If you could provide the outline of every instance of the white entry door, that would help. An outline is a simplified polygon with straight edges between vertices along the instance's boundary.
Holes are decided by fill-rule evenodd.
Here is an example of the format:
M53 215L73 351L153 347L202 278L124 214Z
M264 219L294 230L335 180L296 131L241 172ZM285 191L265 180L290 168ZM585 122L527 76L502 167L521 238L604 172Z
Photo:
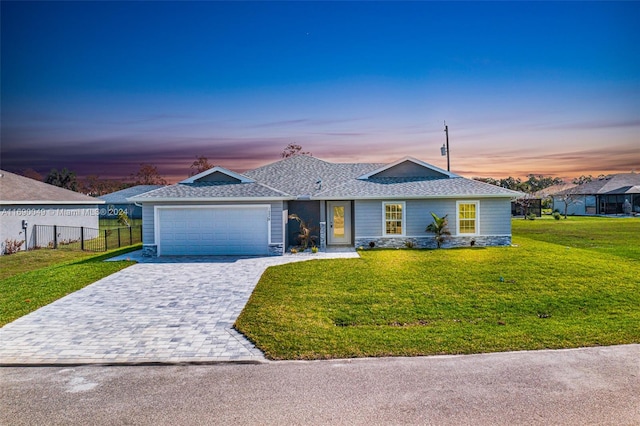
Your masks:
M328 244L333 245L352 245L351 230L351 201L329 201L327 205L328 233Z

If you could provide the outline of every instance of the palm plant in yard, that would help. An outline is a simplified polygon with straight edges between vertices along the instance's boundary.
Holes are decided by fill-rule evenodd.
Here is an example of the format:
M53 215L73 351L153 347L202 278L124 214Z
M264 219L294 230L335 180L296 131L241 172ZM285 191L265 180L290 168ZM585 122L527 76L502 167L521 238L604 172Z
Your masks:
M429 224L426 228L426 232L430 232L435 234L434 238L437 244L437 248L440 248L442 243L446 240L447 236L452 235L448 229L448 224L447 215L440 217L432 212L433 222Z

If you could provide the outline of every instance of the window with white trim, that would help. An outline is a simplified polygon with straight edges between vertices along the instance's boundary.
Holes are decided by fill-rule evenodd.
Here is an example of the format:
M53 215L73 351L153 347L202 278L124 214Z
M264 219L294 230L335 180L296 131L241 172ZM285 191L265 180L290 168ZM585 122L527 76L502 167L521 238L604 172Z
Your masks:
M400 236L404 235L405 229L405 202L385 202L383 205L383 235L388 236Z
M457 235L477 235L479 230L479 201L457 201L456 205L457 209Z

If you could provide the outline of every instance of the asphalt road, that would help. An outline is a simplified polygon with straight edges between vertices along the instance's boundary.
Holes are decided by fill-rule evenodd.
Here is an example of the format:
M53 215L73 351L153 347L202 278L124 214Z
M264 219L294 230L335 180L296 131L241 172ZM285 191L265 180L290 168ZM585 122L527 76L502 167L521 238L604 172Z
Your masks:
M621 346L571 350L506 353L480 355L300 362L276 362L248 365L234 364L166 366L112 366L1 368L0 373L0 423L4 425L112 425L309 424L349 425L404 424L489 424L493 425L534 424L581 424L640 425L640 345Z

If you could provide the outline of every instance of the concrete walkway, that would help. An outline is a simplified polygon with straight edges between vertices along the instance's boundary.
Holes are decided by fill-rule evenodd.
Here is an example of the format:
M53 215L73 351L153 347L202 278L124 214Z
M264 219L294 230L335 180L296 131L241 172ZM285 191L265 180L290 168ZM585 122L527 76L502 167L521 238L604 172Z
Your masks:
M130 253L115 259L132 259L140 263L120 271L17 320L0 329L0 365L48 365L161 363L255 362L264 360L262 353L232 327L265 269L273 265L316 259L358 257L357 253L351 252L286 255L281 257L174 257L154 259L142 258L139 252Z

